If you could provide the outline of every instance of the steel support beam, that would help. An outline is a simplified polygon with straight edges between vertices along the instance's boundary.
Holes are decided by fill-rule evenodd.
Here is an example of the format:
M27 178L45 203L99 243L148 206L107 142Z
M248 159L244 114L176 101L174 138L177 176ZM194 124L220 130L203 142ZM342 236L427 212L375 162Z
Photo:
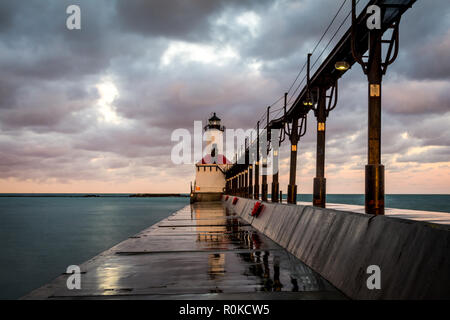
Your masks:
M248 198L249 193L248 192L248 169L245 169L244 174L244 188L243 193L244 191L244 197L247 198Z
M262 159L263 163L262 164L263 169L262 174L262 201L268 202L268 174L267 170L268 164L268 157L270 141L269 132L269 123L270 111L270 107L268 107L267 110L267 123L265 135L266 141L266 146L267 146L265 150L262 150L263 154Z
M259 186L259 178L260 164L259 166L260 158L260 135L259 129L260 123L258 120L257 127L257 138L256 155L255 172L254 191L254 198L255 200L259 200L259 191L260 193Z
M319 94L316 114L317 120L317 138L316 161L316 176L314 179L313 190L313 205L317 207L321 207L325 208L326 202L326 190L325 167L325 145L326 123L326 88L321 87L319 90Z
M279 200L279 172L278 174L279 157L278 153L279 151L274 148L273 153L273 168L274 172L272 176L272 189L271 187L272 202L278 202Z
M267 202L268 196L268 192L267 173L267 155L265 154L263 154L262 165L262 170L263 168L262 175L262 201L263 201ZM264 153L266 152L265 150Z
M251 176L250 173L250 164L249 166L250 161L249 142L248 138L246 138L245 141L245 197L247 198L251 198L250 194L251 194L250 190L249 189Z
M296 196L297 196L296 174L297 160L297 147L299 139L298 134L298 118L293 120L292 125L292 129L290 139L291 143L290 162L290 170L288 190L288 197L287 201L291 204L296 204L297 202Z
M241 170L239 173L239 196L242 197L243 197L243 193L244 181L243 173Z
M249 199L253 199L253 166L251 163L248 167L248 197Z
M369 59L367 67L368 85L368 163L365 169L365 210L367 214L384 215L385 204L384 199L384 167L381 163L381 100L382 78L382 33L378 30L374 30L370 32L369 47Z
M245 197L245 176L244 171L241 171L240 174L241 180L241 184L240 195L241 197Z
M239 193L241 197L245 196L243 195L244 185L244 176L242 170L239 175L240 177L240 189Z

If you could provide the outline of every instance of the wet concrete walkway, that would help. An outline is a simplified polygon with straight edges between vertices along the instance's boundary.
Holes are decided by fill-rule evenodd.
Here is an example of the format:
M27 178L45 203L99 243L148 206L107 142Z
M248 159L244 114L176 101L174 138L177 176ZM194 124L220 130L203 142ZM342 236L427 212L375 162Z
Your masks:
M284 249L230 212L219 201L209 203L198 203L186 207L167 218L88 261L81 265L81 290L68 290L65 284L69 275L63 274L52 282L30 293L24 299L205 299L341 299L345 297L321 277Z

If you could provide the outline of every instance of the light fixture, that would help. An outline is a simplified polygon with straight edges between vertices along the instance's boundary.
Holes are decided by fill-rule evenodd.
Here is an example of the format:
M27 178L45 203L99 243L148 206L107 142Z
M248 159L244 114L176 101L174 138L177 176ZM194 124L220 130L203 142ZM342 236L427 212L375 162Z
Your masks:
M312 101L305 100L303 103L305 106L313 106L313 105Z
M337 63L336 61L335 67L337 70L342 71L347 71L350 67L349 63L345 61L338 61Z

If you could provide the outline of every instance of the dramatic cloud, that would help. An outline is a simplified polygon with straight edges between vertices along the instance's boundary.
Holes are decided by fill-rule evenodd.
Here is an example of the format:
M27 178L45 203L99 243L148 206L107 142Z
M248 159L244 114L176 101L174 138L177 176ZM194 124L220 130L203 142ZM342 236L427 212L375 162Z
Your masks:
M176 166L171 161L171 133L178 128L193 130L194 121L205 120L216 111L228 128L253 128L268 107L287 91L304 63L308 52L313 52L313 72L349 26L350 1L346 1L330 29L317 47L317 42L344 1L326 0L177 0L173 1L115 0L78 0L82 14L82 30L70 31L66 29L66 8L73 0L25 1L1 0L0 5L0 162L0 192L187 192L195 171L191 165ZM383 160L387 169L387 192L448 192L449 184L427 179L427 174L449 176L450 116L450 6L447 0L417 1L401 21L400 56L390 68L383 84ZM328 119L326 156L328 191L362 193L367 149L367 79L356 64L340 82L340 102ZM310 113L308 132L300 143L298 179L300 192L310 192L315 171L315 117ZM288 178L289 150L286 143L282 148L281 179L283 191ZM304 76L304 71L289 93L289 100L295 99L296 89ZM271 118L280 115L281 101L272 109ZM402 183L392 180L403 173ZM343 21L342 27L332 39L334 32ZM368 1L360 0L359 9Z
M157 0L152 1L138 0L132 0L128 1L116 1L116 7L119 21L123 29L131 32L136 32L145 36L164 37L174 39L194 40L202 42L209 39L212 21L224 10L234 10L238 11L265 5L271 1L251 0L175 0L171 1Z

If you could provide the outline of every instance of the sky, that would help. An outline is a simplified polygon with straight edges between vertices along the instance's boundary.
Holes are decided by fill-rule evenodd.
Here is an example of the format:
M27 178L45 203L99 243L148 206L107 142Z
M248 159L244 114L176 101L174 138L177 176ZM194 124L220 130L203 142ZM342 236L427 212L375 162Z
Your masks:
M0 0L0 193L134 193L189 192L189 183L194 180L195 170L193 164L177 165L171 161L171 133L180 127L193 131L194 121L205 121L215 111L227 128L253 128L265 109L289 89L305 61L307 53L312 51L343 1L332 0L126 0L26 0ZM386 168L386 193L448 194L450 189L450 2L446 0L419 1L402 18L400 30L400 55L383 80L382 161ZM354 65L339 82L339 103L327 120L326 171L328 193L364 193L364 167L367 161L367 80L358 64ZM311 193L315 174L316 133L314 116L310 112L308 132L299 143L297 179L299 193ZM81 7L81 30L68 30L66 8L73 3ZM316 50L313 59L317 57L350 9L348 0L338 17ZM281 154L280 179L282 191L286 191L289 169L288 146L285 142ZM341 33L349 26L344 24Z

